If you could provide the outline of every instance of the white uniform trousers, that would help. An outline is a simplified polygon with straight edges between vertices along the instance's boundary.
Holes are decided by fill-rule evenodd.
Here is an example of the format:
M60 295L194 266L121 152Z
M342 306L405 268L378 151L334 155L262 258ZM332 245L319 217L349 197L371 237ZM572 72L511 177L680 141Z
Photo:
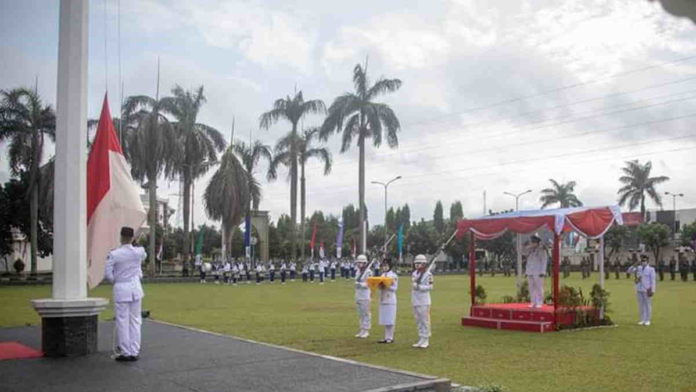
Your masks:
M115 318L118 341L118 345L121 349L121 353L126 356L139 356L141 337L141 326L142 322L141 313L141 306L142 302L140 299L129 302L115 302Z
M357 312L358 310L360 329L368 332L371 328L371 317L370 300L357 300L356 302Z
M417 327L419 337L426 339L431 336L430 321L430 305L423 305L421 306L413 306L413 312Z
M652 298L648 296L646 291L637 291L637 296L639 308L640 318L640 322L646 322L651 321L652 307Z
M529 290L531 304L535 306L539 306L543 305L544 299L544 278L537 275L528 275L527 278L528 278Z

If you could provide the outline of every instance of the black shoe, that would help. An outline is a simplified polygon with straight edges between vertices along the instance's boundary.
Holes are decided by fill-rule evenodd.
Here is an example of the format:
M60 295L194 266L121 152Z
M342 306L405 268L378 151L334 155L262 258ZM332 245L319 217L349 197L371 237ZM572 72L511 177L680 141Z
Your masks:
M130 356L120 355L116 357L115 356L115 361L124 362L126 362L131 361Z
M384 339L379 341L376 343L383 344L390 344L394 342L392 339Z
M139 356L131 356L127 357L129 362L134 362L139 360Z

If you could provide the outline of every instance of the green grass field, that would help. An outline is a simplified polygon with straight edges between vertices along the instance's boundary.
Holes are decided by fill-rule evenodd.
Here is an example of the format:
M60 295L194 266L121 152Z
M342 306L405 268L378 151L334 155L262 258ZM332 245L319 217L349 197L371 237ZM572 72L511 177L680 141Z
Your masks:
M619 327L541 334L462 327L459 320L468 310L468 276L436 277L432 311L433 333L429 350L419 350L409 347L416 339L416 329L411 312L409 286L402 277L395 345L376 345L384 330L376 325L376 306L373 302L373 335L367 340L354 339L358 320L354 308L352 282L342 281L322 285L301 283L228 286L210 284L151 284L146 286L145 308L151 310L153 318L212 331L395 368L446 377L465 385L500 384L510 391L696 391L696 282L659 282L654 304L653 326L645 328L637 325L637 304L630 279L606 281L611 294L611 316ZM0 287L0 326L16 326L40 323L39 319L30 306L29 299L50 296L50 286L33 287ZM489 277L478 280L487 290L490 303L514 292L514 278ZM588 290L597 278L596 273L591 280L582 280L575 276L561 282ZM110 287L100 287L89 295L109 297ZM112 318L112 312L108 310L101 317Z

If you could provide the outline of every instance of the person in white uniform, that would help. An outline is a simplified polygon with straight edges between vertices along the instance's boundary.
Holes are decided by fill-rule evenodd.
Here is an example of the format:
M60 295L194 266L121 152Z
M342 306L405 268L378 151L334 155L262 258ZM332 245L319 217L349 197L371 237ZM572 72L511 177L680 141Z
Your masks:
M525 273L528 279L530 299L531 303L528 307L541 308L544 301L544 279L546 272L548 260L547 248L541 244L541 238L534 234L531 238L531 243L526 244L522 253L526 256L527 260L526 269Z
M391 261L392 260L386 259L382 262L381 270L383 271L382 276L391 278L393 283L388 287L382 284L380 286L379 324L385 326L385 332L384 339L379 341L378 343L383 343L390 344L394 342L394 336L397 307L397 298L396 294L398 287L398 275L390 269L392 268Z
M364 255L359 255L356 260L356 262L358 269L355 280L355 296L356 306L359 318L359 332L354 336L358 338L365 338L369 337L369 332L371 328L371 311L370 307L371 299L371 295L370 290L367 284L367 279L373 275L367 267L367 257Z
M411 346L415 348L425 348L429 347L429 339L431 335L430 320L431 297L430 293L433 287L433 276L431 272L427 270L427 261L425 255L419 254L414 258L415 269L412 275L412 286L411 299L414 317L416 322L419 337L419 341Z
M141 310L144 294L141 284L142 273L141 265L146 256L145 248L133 246L134 229L130 227L122 227L120 233L121 246L113 250L108 254L105 270L105 278L113 284L113 296L115 308L115 316L116 332L120 354L114 360L121 361L135 361L139 358L141 341L141 331L142 319Z
M641 255L640 265L635 264L628 269L628 272L634 274L635 278L635 287L638 301L640 317L639 325L647 326L651 325L652 305L652 298L655 292L656 286L656 277L654 268L649 265L649 260L647 255Z

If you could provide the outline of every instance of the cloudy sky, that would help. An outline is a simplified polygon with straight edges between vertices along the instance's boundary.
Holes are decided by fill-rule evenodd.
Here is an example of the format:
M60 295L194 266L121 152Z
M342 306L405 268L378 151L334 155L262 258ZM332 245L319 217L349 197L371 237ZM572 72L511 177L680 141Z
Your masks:
M692 23L667 14L654 2L631 0L543 1L539 0L379 1L252 1L120 0L90 1L89 84L89 117L96 118L107 86L113 112L117 112L121 74L125 95L155 94L157 58L161 58L161 87L166 92L177 83L188 89L203 85L208 100L198 119L228 135L236 118L236 137L256 137L271 145L290 128L282 122L267 131L258 129L258 115L270 109L274 100L302 89L306 99L322 99L328 106L337 95L352 89L352 67L368 60L368 71L373 81L380 76L402 79L403 87L398 92L379 98L393 107L401 122L398 150L367 148L367 200L371 223L383 222L383 189L368 181L385 181L397 175L404 176L389 189L390 205L409 203L413 219L431 218L435 200L443 200L447 212L450 202L461 200L468 217L482 214L486 192L487 208L498 210L514 207L514 200L502 192L534 191L520 200L522 209L538 208L539 191L549 185L549 179L577 182L577 195L587 205L615 204L620 169L627 159L652 160L655 174L670 176L672 180L658 190L686 193L679 207L696 207L694 178L696 142L696 56L696 32ZM55 106L58 21L58 1L0 1L0 89L37 85L45 101ZM338 214L344 205L357 202L357 148L339 154L339 137L328 142L334 158L333 173L323 177L319 163L308 165L308 209ZM270 210L273 218L289 211L289 186L283 174L274 184L263 181L264 198L260 208ZM209 175L196 182L196 223L206 218L200 200ZM176 206L177 182L161 181L160 192ZM0 149L0 181L9 177L4 146ZM321 117L306 117L304 126L319 125Z

